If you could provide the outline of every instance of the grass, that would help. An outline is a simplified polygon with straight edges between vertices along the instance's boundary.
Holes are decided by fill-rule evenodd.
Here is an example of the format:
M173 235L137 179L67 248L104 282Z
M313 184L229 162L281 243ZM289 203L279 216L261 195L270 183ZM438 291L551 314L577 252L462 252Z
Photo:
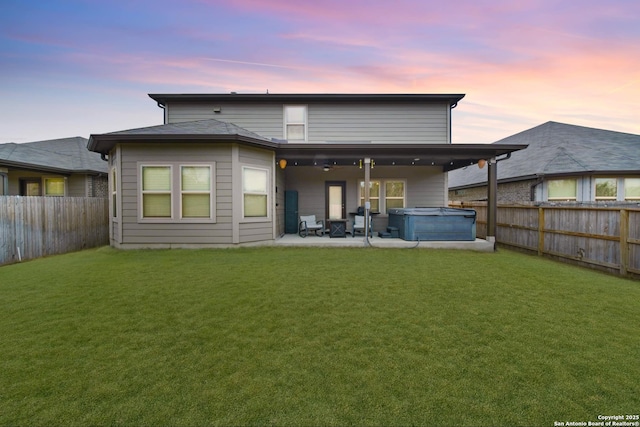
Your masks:
M556 421L596 421L599 414L637 414L640 404L640 283L509 251L492 254L457 251L296 248L250 248L217 250L123 251L103 248L0 267L0 425L535 425L552 425Z

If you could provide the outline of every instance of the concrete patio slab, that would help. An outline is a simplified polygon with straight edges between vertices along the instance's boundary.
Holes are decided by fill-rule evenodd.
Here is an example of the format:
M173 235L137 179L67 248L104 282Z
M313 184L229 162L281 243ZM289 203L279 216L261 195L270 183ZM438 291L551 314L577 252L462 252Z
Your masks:
M350 236L339 238L331 238L327 235L323 236L308 236L303 238L296 234L285 234L274 241L275 246L343 247L363 247L386 248L407 248L450 249L469 250L487 252L494 252L494 243L488 242L482 239L475 239L475 241L407 241L397 238L381 238L377 236L368 239L368 245L363 236L354 237Z

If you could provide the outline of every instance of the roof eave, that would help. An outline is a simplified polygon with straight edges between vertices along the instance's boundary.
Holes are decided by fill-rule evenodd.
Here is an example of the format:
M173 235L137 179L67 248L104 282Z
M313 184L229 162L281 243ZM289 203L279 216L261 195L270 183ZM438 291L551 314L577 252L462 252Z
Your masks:
M167 102L176 100L194 102L221 101L260 102L380 102L441 102L445 101L454 106L466 95L453 93L441 94L333 94L329 93L321 94L241 94L236 93L222 94L207 94L203 93L179 94L173 94L149 94L147 95L159 104L164 106Z
M145 142L149 143L162 142L162 143L173 142L177 140L184 141L202 142L211 141L224 141L245 143L257 146L274 149L278 147L278 143L236 134L228 135L204 134L100 134L98 135L91 135L87 144L87 150L104 154L108 154L115 145L119 143L126 143Z

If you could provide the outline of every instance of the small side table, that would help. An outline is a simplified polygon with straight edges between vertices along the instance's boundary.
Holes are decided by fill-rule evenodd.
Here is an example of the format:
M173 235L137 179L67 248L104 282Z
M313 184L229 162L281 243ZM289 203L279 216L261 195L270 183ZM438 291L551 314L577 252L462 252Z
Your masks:
M327 221L329 225L329 238L340 237L346 237L347 219L328 219Z

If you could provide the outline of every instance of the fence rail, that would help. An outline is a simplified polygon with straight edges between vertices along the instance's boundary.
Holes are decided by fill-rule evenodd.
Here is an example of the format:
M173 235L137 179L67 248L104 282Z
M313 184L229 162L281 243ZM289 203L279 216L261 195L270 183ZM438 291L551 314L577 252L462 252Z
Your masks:
M101 198L0 196L0 265L51 255L75 251L109 244L108 227L108 199Z
M496 216L496 241L501 244L536 252L540 255L545 255L623 275L640 275L640 209L626 206L612 207L578 206L498 205ZM476 209L477 215L477 236L486 238L486 227L487 211L486 203L475 203L455 203L450 206Z

